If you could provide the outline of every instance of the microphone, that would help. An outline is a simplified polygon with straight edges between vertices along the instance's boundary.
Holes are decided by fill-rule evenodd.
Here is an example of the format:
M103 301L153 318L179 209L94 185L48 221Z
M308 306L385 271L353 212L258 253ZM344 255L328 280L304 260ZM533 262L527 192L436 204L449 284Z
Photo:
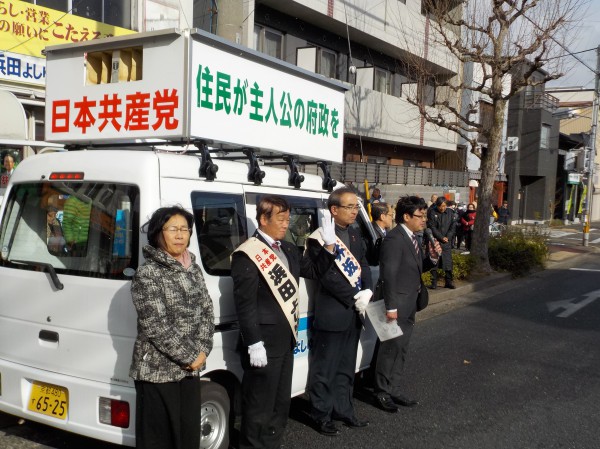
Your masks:
M427 238L429 242L434 243L436 240L432 233L431 229L429 228L425 228L424 230L424 234Z

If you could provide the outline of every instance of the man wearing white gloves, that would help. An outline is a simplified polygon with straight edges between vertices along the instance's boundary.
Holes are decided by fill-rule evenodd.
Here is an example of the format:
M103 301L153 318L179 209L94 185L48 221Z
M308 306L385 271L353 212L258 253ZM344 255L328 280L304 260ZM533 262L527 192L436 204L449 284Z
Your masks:
M290 207L284 198L272 195L261 198L257 205L258 231L232 254L232 274L234 285L234 298L240 330L240 352L244 374L242 382L242 416L239 449L255 448L268 449L280 447L290 408L293 362L293 350L296 345L299 307L298 276L315 278L328 269L333 262L334 256L324 248L315 258L315 262L301 260L296 246L283 240L290 223Z
M310 355L308 390L310 395L311 415L319 432L324 435L334 436L340 433L333 421L337 420L352 428L366 427L369 422L360 420L356 417L352 401L354 379L358 344L362 325L360 314L364 313L372 295L372 285L370 269L366 257L366 247L358 229L351 227L360 211L357 195L350 188L342 187L331 194L328 200L328 209L333 218L325 217L322 227L313 233L307 241L307 250L304 258L310 258L313 264L318 260L320 252L324 247L335 254L337 260L319 278L319 290L315 299Z

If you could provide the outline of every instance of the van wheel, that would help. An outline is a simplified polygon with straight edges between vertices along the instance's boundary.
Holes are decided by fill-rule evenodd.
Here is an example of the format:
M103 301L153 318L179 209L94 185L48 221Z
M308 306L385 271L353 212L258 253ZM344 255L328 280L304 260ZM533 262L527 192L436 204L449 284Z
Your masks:
M229 445L229 423L230 401L227 391L220 385L214 382L204 381L201 384L201 438L200 449L227 449Z

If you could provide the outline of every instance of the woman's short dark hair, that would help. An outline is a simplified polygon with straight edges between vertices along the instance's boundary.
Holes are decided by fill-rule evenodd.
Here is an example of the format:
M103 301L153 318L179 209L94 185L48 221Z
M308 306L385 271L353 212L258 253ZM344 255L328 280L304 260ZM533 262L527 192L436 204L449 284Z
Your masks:
M163 248L164 242L162 235L163 228L165 225L173 216L180 215L186 219L188 227L190 230L190 235L191 237L193 224L193 215L189 212L179 205L166 207L157 209L152 215L148 223L148 241L150 245L156 248Z
M256 210L257 208L256 215L257 222L260 226L260 218L264 215L268 219L270 219L273 213L273 207L276 206L279 208L279 212L285 212L291 209L286 199L280 196L276 195L267 195L260 198L257 205Z
M414 213L418 210L427 210L427 204L423 198L415 196L406 196L399 198L396 208L396 215L395 220L397 224L404 223L404 214L408 214L412 217Z
M327 204L328 209L331 213L331 208L334 206L341 206L341 198L344 194L348 194L356 195L356 193L351 187L347 187L342 187L333 191L329 196Z

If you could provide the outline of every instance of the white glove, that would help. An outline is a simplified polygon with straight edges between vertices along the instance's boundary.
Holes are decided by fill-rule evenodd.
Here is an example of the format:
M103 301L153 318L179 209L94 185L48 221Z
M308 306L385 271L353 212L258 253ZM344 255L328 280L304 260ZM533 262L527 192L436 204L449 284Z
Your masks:
M335 232L335 223L333 218L327 212L323 219L321 228L318 229L324 242L326 246L331 245L336 243L337 238Z
M354 297L356 300L354 306L357 311L361 313L365 312L367 306L373 294L373 292L369 289L365 289L357 293Z
M266 350L262 341L260 341L254 344L253 344L248 347L248 351L250 358L250 365L253 367L259 367L257 368L263 367L267 365L267 357Z

